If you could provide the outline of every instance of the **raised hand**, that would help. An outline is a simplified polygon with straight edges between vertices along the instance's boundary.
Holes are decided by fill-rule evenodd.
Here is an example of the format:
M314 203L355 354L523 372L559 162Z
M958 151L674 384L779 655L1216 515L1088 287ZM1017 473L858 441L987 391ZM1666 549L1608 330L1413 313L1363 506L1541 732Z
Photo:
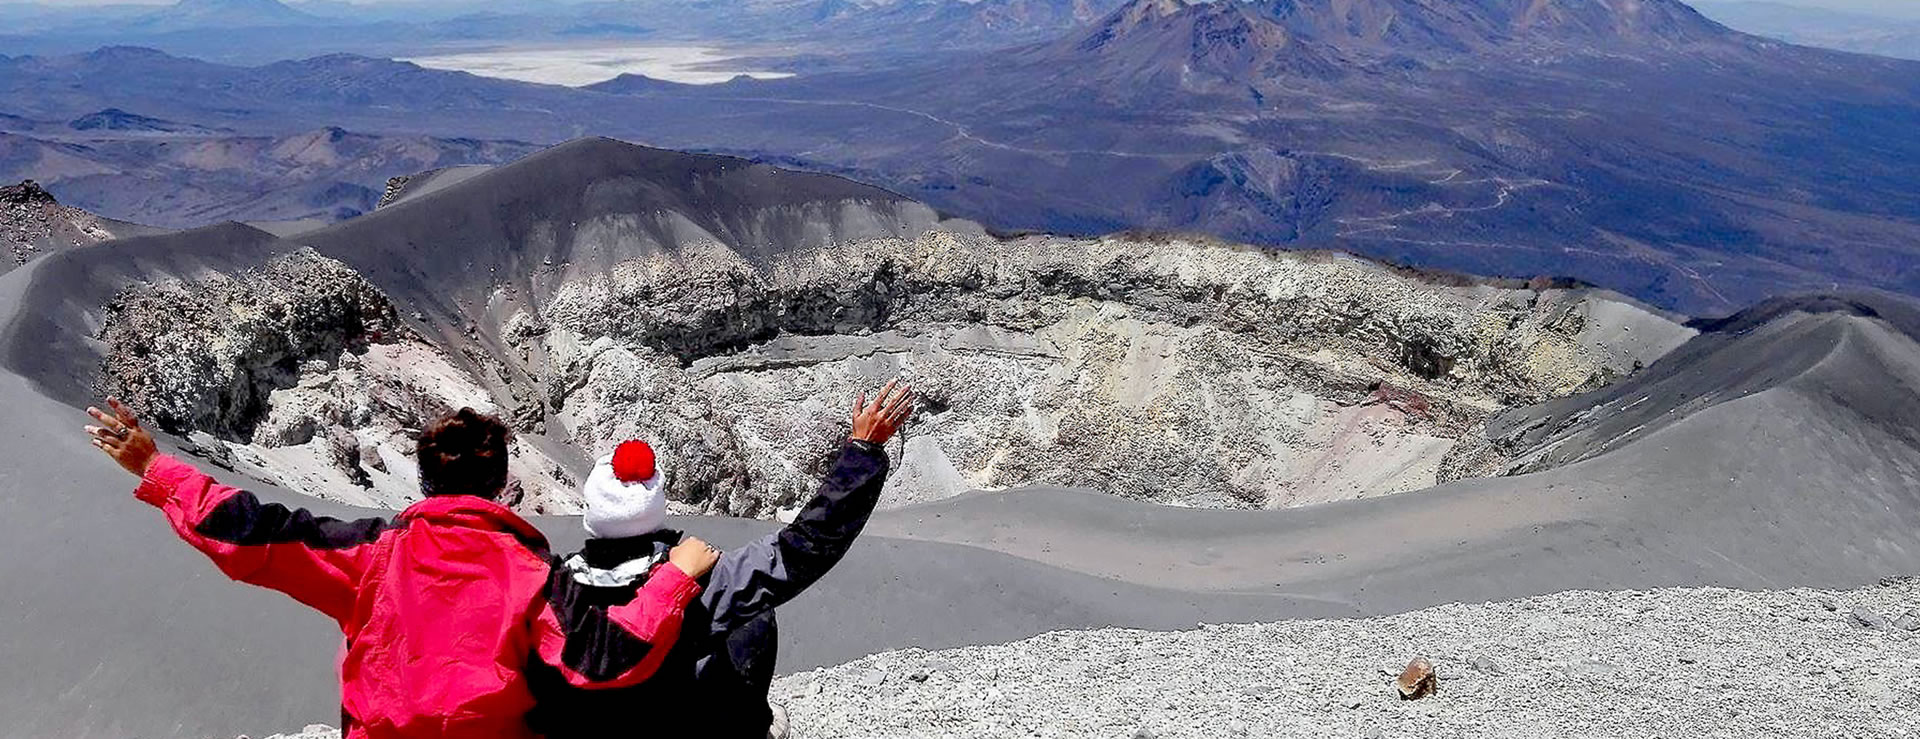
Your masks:
M870 404L864 391L857 398L853 414L851 439L880 444L886 443L910 417L912 408L912 395L910 386L902 385L896 379L888 382Z
M137 476L144 476L158 452L154 437L142 427L132 411L115 398L109 398L108 403L113 412L111 415L95 407L89 407L86 412L101 425L84 427L94 446L100 449L127 471Z
M687 536L669 551L668 562L677 567L689 577L696 579L706 575L716 564L720 554L717 549L697 537Z

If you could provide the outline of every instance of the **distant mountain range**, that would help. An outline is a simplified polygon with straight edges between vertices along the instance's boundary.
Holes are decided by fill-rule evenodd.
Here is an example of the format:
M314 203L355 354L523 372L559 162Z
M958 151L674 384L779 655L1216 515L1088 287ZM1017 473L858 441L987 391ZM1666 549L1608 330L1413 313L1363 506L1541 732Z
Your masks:
M1254 242L1334 246L1405 263L1511 275L1568 273L1682 310L1710 312L1770 294L1842 283L1920 290L1919 138L1903 132L1920 123L1920 65L1795 47L1734 32L1671 0L1594 2L1295 0L1248 4L1140 0L1061 40L1008 52L873 72L818 74L774 82L639 93L701 121L723 118L738 144L714 149L779 157L777 161L865 178L999 227L1090 232L1135 227L1194 229ZM648 137L678 146L722 136L674 136L654 126ZM747 123L753 107L767 110L763 127ZM834 128L857 114L857 134Z
M180 0L175 4L137 19L133 24L134 29L159 32L204 29L237 29L282 26L312 25L326 22L321 18L298 11L276 0Z
M671 0L516 1L481 4L439 3L349 3L321 0L290 5L272 0L184 0L157 10L145 5L67 6L0 3L0 53L66 54L106 45L141 45L189 56L251 64L343 51L378 56L407 57L437 46L469 48L474 45L653 40L685 44L689 38L712 43L781 42L802 51L912 53L959 49L985 49L1047 40L1092 21L1117 7L1121 0L901 0L877 3L854 0L739 0L693 3Z
M1920 293L1920 64L1798 47L1729 30L1673 0L1223 0L1138 0L1049 40L1000 51L819 57L794 78L692 86L629 77L581 90L506 81L345 54L241 68L118 46L75 55L0 58L0 115L65 122L108 108L270 140L313 130L316 121L375 136L546 142L595 133L673 148L733 153L862 179L1000 229L1095 233L1137 228L1199 231L1261 244L1345 249L1411 265L1508 276L1569 275L1691 313L1710 313L1781 293L1848 285ZM247 202L264 182L223 185L224 202ZM103 207L136 199L103 191L78 196ZM66 181L16 168L14 177L38 176L65 195ZM859 8L861 13L908 12L898 5Z
M70 205L132 221L170 227L186 227L227 220L332 222L373 210L389 177L445 166L500 163L526 155L540 147L522 142L440 138L414 135L369 135L330 127L282 136L245 136L118 111L76 118L64 134L54 125L29 126L26 133L10 133L0 124L0 181L34 178Z
M1100 20L1124 0L733 0L693 3L676 0L520 0L491 3L353 3L330 0L284 3L273 0L184 0L156 10L146 5L44 5L0 2L0 32L0 53L63 54L111 44L137 44L204 58L253 64L333 52L404 57L441 45L662 41L781 42L802 55L860 53L906 54L999 48L1054 39ZM1299 35L1379 46L1448 46L1461 50L1530 37L1586 38L1690 28L1699 35L1711 32L1680 2L1467 0L1255 0L1252 4ZM1905 19L1755 0L1706 0L1709 16L1743 31L1817 46L1910 58L1920 52L1916 39L1920 14Z

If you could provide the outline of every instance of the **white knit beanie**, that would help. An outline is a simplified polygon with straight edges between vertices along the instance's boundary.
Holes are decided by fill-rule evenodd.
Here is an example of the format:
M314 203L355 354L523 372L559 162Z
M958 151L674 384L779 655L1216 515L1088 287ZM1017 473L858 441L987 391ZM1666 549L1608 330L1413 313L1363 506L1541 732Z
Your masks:
M666 503L662 475L658 472L653 449L644 441L626 441L617 447L615 453L598 460L582 488L586 509L582 520L587 533L591 538L620 538L648 534L663 528L666 521Z

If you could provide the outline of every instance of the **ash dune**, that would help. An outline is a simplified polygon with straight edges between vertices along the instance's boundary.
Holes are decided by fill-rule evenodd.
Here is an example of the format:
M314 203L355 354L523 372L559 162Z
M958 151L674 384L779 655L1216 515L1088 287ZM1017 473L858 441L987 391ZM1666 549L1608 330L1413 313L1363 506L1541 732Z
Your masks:
M658 403L687 430L729 426L739 435L672 470L686 509L766 514L785 502L776 479L701 478L713 463L806 475L807 438L761 436L783 422L829 437L839 392L903 368L940 385L901 459L901 480L939 480L928 459L944 455L963 489L994 481L1000 466L975 467L967 441L1062 414L1055 447L1063 466L1105 464L1059 486L970 493L882 513L842 566L783 612L785 673L890 649L1001 643L1056 629L1389 614L1450 602L1505 599L1575 588L1855 586L1918 568L1920 353L1904 299L1875 296L1768 304L1725 321L1684 322L1595 289L1405 273L1340 255L1271 255L1185 239L994 239L900 195L831 177L589 139L447 182L397 183L390 204L368 216L287 239L236 223L46 255L0 278L0 438L8 439L0 495L15 514L0 521L0 585L17 598L0 651L0 708L24 734L190 736L279 730L333 719L332 626L279 596L227 583L125 493L133 482L86 447L76 407L143 361L120 349L158 334L123 313L179 304L177 333L215 349L212 370L169 363L147 401L214 396L220 402L161 409L175 443L266 478L345 485L346 431L362 472L375 456L403 469L407 418L440 404L407 368L450 373L516 421L530 461L577 472L589 446L633 429L603 422ZM1181 429L1181 402L1225 423L1269 423L1276 394L1236 407L1229 396L1266 382L1335 406L1397 415L1367 447L1447 432L1457 478L1436 487L1274 510L1199 510L1150 504L1186 474L1214 474L1183 456L1159 466L1107 455L1151 441L1132 429ZM773 524L706 517L682 522L725 546ZM1186 439L1167 449L1216 458L1241 440ZM647 394L678 381L718 391L710 402ZM560 548L577 543L576 519L540 518ZM330 511L347 510L261 482L264 494ZM295 431L294 415L318 422L305 443L257 435ZM524 510L560 503L525 479ZM265 450L301 461L253 465L243 457ZM1255 367L1263 377L1229 382L1222 366ZM1068 340L1072 329L1117 335L1113 341ZM732 423L751 411L775 418L764 427ZM1328 460L1366 450L1325 446ZM224 309L244 320L195 321ZM1190 399L1184 386L1220 388Z

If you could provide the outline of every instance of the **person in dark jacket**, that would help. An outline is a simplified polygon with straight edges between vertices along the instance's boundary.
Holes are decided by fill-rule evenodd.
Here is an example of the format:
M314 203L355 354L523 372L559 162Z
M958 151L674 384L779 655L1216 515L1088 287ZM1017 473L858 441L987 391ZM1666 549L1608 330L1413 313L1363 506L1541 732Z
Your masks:
M686 729L703 739L758 739L785 734L768 700L777 649L775 609L818 580L844 556L874 510L889 469L883 446L911 415L911 389L890 381L870 403L863 392L856 401L851 432L819 490L786 528L725 554L702 581L703 593L688 607L680 637L653 678L618 690L570 687L560 677L561 665L536 660L527 667L537 705L528 718L534 730L552 739L629 735L642 720L646 731ZM549 597L563 616L619 607L643 591L649 580L644 574L682 534L665 528L665 495L651 448L642 442L626 442L610 457L601 460L585 484L587 541L582 552L556 559ZM589 629L568 632L566 652L583 664L617 657L631 649L620 634Z
M673 548L633 599L583 620L602 632L629 640L638 658L583 673L563 666L564 634L554 604L539 602L550 575L546 541L532 525L493 500L507 483L508 429L496 419L464 408L424 431L416 447L424 499L393 518L333 519L261 501L249 492L221 484L189 465L158 451L154 439L123 404L110 399L111 414L89 407L98 425L86 427L94 445L141 479L135 497L160 509L176 533L233 579L280 591L336 620L346 638L340 668L343 730L347 737L531 737L525 718L534 701L521 669L531 655L563 664L552 677L562 684L584 687L629 686L647 678L664 663L702 577L719 557L709 546L692 539Z

